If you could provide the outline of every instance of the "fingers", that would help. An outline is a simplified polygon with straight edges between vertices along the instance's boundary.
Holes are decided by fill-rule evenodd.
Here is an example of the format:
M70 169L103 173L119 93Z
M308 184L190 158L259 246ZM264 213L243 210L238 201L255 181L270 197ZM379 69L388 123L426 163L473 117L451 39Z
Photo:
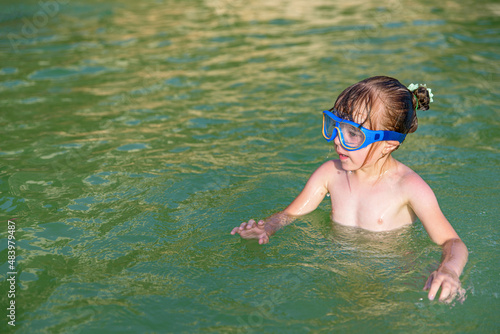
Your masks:
M234 229L231 231L231 235L233 235L242 231L245 227L247 223L246 222L242 222L244 223L241 223L239 227L232 228Z
M255 222L252 218L248 223L246 222L241 223L239 227L237 227L233 228L230 234L233 235L242 231L246 228L246 229L250 229L249 224L254 224Z
M267 244L269 241L269 236L265 231L264 229L265 223L263 220L259 220L258 225L259 228L263 230L264 230L264 234L259 239L259 244Z
M269 237L266 232L265 234L264 232L264 236L263 234L259 239L259 243L260 245L265 244L267 244L269 241Z
M432 273L431 273L424 287L424 290L429 290L428 297L429 300L434 300L435 297L441 285L442 279L443 278L438 276L436 271Z
M250 219L247 225L246 223L246 229L251 229L253 228L255 224L255 220L251 219L251 221Z
M443 280L438 277L433 277L432 280L432 284L431 282L428 295L428 299L433 301L441 285L442 281ZM429 279L431 279L430 277Z
M251 230L256 227L263 230L265 223L262 219L261 221L260 219L258 223L254 222L256 221L252 219L247 222L245 222L241 223L239 227L236 227L231 230L231 234L234 235L234 234L243 232L246 230Z
M463 289L461 288L460 283L459 281L445 281L442 283L441 290L441 294L439 300L439 301L448 303L451 302L459 293L459 298L462 298L461 294Z
M442 302L446 301L449 297L452 297L453 297L451 285L445 282L444 282L442 286L441 295L440 293L439 301ZM453 298L450 298L451 299Z
M426 291L430 289L431 285L435 275L435 272L433 272L429 277L424 287L425 292Z
M230 233L232 235L239 234L242 238L247 239L257 239L260 244L265 244L269 242L269 238L268 234L264 230L265 225L265 221L261 220L257 223L252 219L247 222L240 223L240 226L233 228Z
M439 297L439 302L451 302L454 298L460 288L460 282L455 280L450 277L446 275L438 275L437 272L433 272L429 277L424 287L424 290L429 290L428 297L429 300L434 300L437 294L439 289L441 288L441 293Z

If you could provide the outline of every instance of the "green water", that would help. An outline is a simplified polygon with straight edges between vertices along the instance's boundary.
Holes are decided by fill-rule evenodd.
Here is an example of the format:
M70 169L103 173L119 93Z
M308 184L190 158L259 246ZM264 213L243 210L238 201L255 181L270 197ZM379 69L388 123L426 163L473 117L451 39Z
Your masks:
M499 333L499 315L499 112L500 6L495 1L328 1L324 0L256 1L229 0L195 1L75 1L3 1L0 5L0 273L0 332L31 333L334 333ZM432 243L419 222L407 230L376 234L333 225L329 219L330 205L326 199L317 210L276 234L264 247L228 234L233 227L250 218L262 218L283 208L298 194L311 172L336 154L321 136L321 111L331 107L337 95L347 86L372 75L391 75L406 83L427 83L435 95L431 110L419 113L419 128L394 155L415 170L433 187L442 209L469 248L470 257L461 280L467 296L464 303L445 304L428 301L421 287L440 261L440 248ZM16 221L16 327L8 326L8 238L8 218Z

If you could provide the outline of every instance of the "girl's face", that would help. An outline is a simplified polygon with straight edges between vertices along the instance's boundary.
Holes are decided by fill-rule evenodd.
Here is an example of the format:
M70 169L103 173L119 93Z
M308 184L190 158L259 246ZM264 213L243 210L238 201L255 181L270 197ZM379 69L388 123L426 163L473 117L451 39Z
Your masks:
M335 148L341 162L343 169L347 171L355 171L364 168L373 167L380 159L383 155L383 152L386 146L387 142L377 142L355 151L348 151L344 149L340 143L339 136L336 136L334 140ZM365 116L359 115L353 120L356 122L362 122ZM363 126L371 130L370 126L367 121Z

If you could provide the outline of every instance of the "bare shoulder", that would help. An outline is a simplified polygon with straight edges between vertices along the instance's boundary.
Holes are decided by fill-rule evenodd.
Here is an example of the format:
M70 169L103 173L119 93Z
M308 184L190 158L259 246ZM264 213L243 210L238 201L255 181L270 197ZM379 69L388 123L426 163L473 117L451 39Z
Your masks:
M436 197L432 189L416 172L405 166L407 168L401 168L402 173L401 182L401 186L410 207L419 219L433 241L440 245L444 244L448 240L455 238L459 238L457 234L447 219L442 212Z
M320 166L320 168L324 168L326 170L331 173L338 174L344 174L347 172L343 169L341 161L338 159L334 159L332 160L327 161Z
M417 196L427 196L431 193L433 193L431 188L423 178L409 167L399 162L398 169L399 179L399 183L401 188L406 195L410 198Z
M338 175L345 173L341 166L340 160L330 160L325 162L320 166L317 169L313 174L317 174L323 178L325 178L329 179L334 178Z

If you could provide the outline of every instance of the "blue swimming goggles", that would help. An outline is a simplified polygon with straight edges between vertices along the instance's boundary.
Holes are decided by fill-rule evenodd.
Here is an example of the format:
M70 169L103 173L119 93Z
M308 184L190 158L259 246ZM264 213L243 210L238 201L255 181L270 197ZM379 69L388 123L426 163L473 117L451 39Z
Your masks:
M365 147L375 142L393 140L403 142L406 136L405 134L392 131L383 131L369 130L354 122L343 119L337 116L333 112L327 111L323 111L323 137L329 142L335 139L338 133L340 142L343 148L349 151L354 151Z

